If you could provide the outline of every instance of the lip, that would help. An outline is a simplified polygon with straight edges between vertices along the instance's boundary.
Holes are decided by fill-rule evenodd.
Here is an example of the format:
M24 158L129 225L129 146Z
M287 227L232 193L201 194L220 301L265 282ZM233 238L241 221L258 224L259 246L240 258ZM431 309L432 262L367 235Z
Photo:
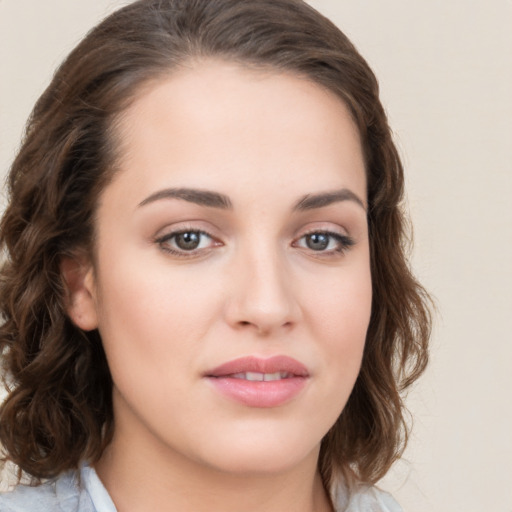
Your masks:
M290 357L281 355L265 359L251 356L239 358L225 363L205 373L204 377L217 392L230 399L249 407L262 408L269 408L281 406L289 402L299 394L307 384L309 373L305 365ZM240 378L240 374L249 373L273 374L282 373L287 377L268 381L256 381Z

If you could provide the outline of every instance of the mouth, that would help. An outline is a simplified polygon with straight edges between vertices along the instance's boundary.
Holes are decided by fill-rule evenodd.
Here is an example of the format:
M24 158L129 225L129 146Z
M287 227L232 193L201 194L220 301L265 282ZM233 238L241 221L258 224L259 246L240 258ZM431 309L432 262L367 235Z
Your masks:
M257 372L244 372L233 374L228 376L229 378L240 379L255 382L270 382L288 378L292 378L296 375L291 374L287 372L263 373Z
M206 375L210 377L229 377L242 379L259 381L284 379L294 377L309 377L309 372L305 365L293 358L281 355L265 359L252 356L244 357L229 361L207 372Z
M206 373L204 377L212 385L213 389L224 397L248 407L263 408L279 407L291 401L299 395L306 385L309 378L309 372L303 364L294 359L287 356L276 356L267 359L263 359L251 356L233 360L223 364Z

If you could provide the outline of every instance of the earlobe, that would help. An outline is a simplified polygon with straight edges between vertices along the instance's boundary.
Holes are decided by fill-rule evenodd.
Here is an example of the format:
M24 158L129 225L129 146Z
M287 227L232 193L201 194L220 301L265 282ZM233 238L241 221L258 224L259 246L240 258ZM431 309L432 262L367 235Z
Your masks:
M68 316L76 326L85 331L89 331L98 328L94 274L92 265L81 258L66 257L61 260L60 266L61 274L65 284L66 292L65 305Z

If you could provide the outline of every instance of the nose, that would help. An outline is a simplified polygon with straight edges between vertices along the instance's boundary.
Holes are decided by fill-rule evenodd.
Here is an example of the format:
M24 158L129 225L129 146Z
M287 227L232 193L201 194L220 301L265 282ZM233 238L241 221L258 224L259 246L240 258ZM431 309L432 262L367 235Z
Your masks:
M226 320L233 328L251 330L262 337L283 329L288 329L298 322L301 315L301 310L290 271L283 257L279 256L276 251L269 250L251 254L245 257L241 256L231 268L231 282L230 293L226 306Z

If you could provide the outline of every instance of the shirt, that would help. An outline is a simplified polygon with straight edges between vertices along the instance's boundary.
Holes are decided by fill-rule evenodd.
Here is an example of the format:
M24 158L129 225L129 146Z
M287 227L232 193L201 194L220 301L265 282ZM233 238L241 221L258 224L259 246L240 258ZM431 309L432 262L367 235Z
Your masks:
M117 512L114 503L93 468L87 465L83 465L79 472L71 471L35 487L31 486L19 485L12 491L0 494L0 512ZM393 498L387 493L371 486L361 486L349 494L339 489L332 494L336 512L402 512L401 508Z

